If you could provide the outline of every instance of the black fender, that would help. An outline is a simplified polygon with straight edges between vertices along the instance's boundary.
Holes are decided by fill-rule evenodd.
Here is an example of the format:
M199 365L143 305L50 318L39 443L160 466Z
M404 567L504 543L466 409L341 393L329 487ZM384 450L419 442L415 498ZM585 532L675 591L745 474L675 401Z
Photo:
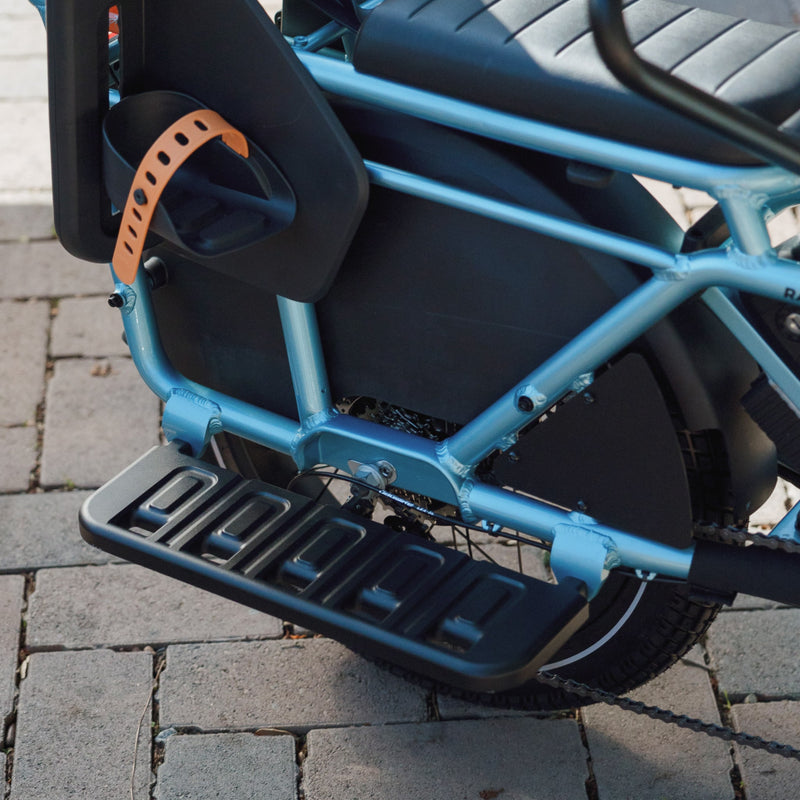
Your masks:
M649 276L649 271L599 253L438 204L372 186L368 208L331 290L316 306L332 392L335 397L368 396L460 425L473 417ZM614 230L677 251L683 232L649 193L630 175L595 175L594 187L567 178L576 171L564 160L507 146L410 118L336 100L333 106L363 156L494 197ZM737 402L759 371L755 363L702 303L694 300L660 323L631 348L642 356L664 401L651 391L638 399L664 427L676 413L689 430L721 430L730 460L732 497L726 498L740 517L766 499L775 479L775 449ZM274 299L258 289L164 251L171 282L155 294L159 322L169 355L191 378L292 417L296 412ZM643 533L678 544L689 539L689 526L682 526L681 540L653 529ZM653 464L653 473L682 470L681 453L670 453L668 470Z

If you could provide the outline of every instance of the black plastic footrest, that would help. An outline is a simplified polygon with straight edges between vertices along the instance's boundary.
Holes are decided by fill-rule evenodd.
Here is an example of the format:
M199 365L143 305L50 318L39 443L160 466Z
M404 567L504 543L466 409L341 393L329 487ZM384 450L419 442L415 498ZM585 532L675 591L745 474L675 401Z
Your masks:
M81 533L87 541L111 553L337 639L352 648L468 690L486 692L515 688L533 677L536 671L585 620L589 609L579 582L565 581L557 587L487 562L473 561L465 554L406 533L399 533L335 507L316 505L306 498L198 461L173 444L151 450L87 500L80 513Z

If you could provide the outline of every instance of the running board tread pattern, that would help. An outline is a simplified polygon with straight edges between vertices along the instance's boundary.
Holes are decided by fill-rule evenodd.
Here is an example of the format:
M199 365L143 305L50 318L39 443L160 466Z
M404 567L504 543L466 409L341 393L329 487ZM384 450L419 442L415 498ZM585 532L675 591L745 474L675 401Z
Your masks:
M316 505L305 497L194 459L174 442L148 452L86 501L80 512L81 533L88 542L112 554L334 638L354 649L470 691L491 692L511 689L525 683L589 616L583 583L569 579L556 586L486 562L472 560L466 553L398 531L333 506Z

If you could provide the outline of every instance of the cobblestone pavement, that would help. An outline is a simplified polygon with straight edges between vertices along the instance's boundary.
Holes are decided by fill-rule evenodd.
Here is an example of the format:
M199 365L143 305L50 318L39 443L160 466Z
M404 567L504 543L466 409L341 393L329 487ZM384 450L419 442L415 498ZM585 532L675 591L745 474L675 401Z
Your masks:
M92 490L159 440L159 405L140 382L120 338L119 318L104 302L109 286L106 267L80 263L64 252L52 235L43 32L33 10L20 0L0 0L0 390L0 682L5 795L13 800L227 798L334 800L413 798L537 798L598 798L784 800L797 795L798 763L749 752L600 705L553 718L490 711L431 693L390 676L327 639L287 639L281 622L128 564L115 562L81 542L76 525L77 508ZM633 694L638 698L800 746L800 671L797 657L800 611L744 598L719 617L706 641L665 675ZM700 215L708 200L697 192L676 193L659 188L665 203L682 220ZM783 483L753 523L766 526L798 498ZM798 220L791 214L776 221L776 238L795 232Z

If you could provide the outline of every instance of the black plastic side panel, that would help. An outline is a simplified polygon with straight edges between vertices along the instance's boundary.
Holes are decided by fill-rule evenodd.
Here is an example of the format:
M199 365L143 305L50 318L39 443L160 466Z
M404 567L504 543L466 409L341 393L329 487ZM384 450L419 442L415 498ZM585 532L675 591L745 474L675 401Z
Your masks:
M102 118L108 107L108 1L104 0L63 0L47 3L48 68L52 174L56 230L63 245L75 256L90 261L109 261L113 251L117 228L111 217L111 206L103 188L100 152Z
M590 515L600 516L604 523L677 547L687 547L692 523L690 494L685 475L683 458L672 419L651 371L643 357L633 352L609 368L584 393L564 404L521 438L512 450L499 455L493 464L493 474L501 484L532 493L569 508L581 507Z

